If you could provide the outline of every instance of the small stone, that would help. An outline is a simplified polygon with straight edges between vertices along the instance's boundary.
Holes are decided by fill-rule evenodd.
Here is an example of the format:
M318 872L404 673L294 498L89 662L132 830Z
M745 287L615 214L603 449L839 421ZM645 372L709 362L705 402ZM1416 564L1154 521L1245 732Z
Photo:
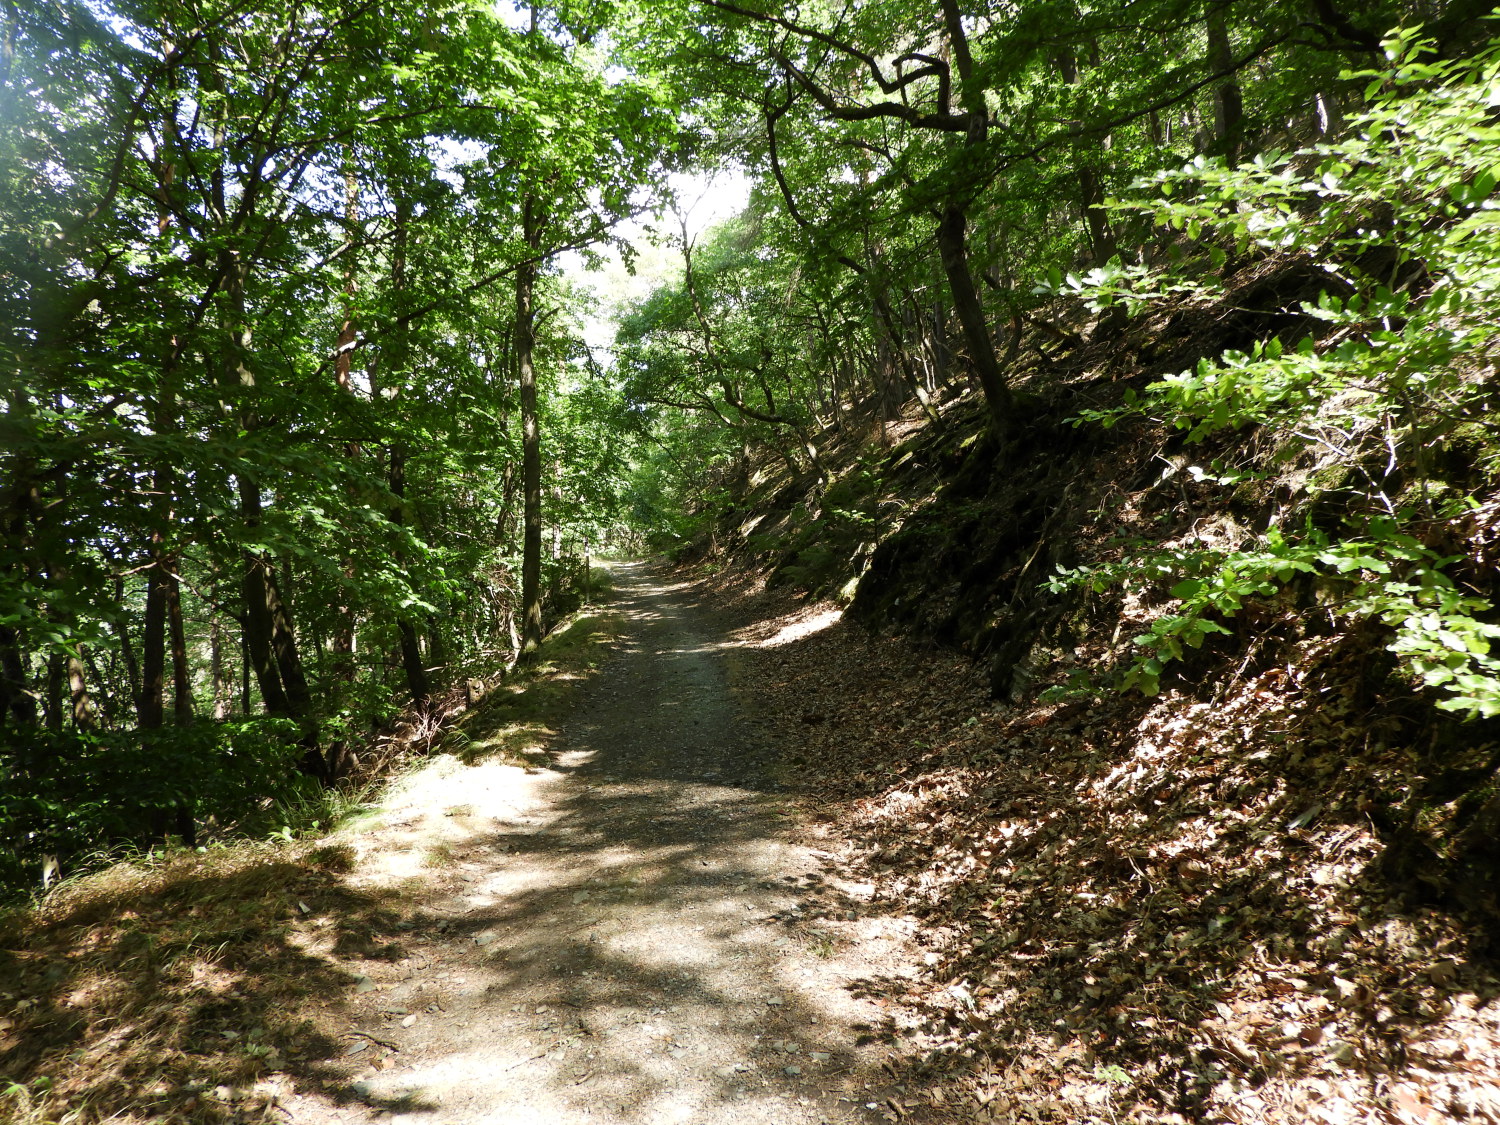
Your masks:
M776 1007L785 1006L785 1000L781 997L771 997L766 1000L768 1006Z
M416 1023L417 1017L414 1013L406 1016L401 1022L401 1026L404 1028L410 1028Z
M360 976L356 981L354 990L358 993L367 993L375 990L377 986L371 979L365 976Z
M820 1063L826 1062L831 1058L830 1052L814 1051L809 1053L809 1057L812 1061Z
M794 1065L790 1065L784 1068L784 1073L792 1077L800 1076L802 1072L802 1067Z
M485 931L475 935L474 942L481 947L489 945L493 943L497 940L497 935L491 931Z

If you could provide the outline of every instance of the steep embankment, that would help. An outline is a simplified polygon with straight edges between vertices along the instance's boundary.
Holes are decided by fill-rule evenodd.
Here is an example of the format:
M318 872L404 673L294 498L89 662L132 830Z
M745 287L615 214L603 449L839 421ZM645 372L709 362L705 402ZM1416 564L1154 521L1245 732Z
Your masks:
M1307 330L1291 309L1315 284L1302 267L1263 260L1232 277L1223 303L1167 308L1119 333L1107 327L1027 340L1027 420L998 446L965 396L944 403L939 424L908 416L887 449L872 431L826 436L821 461L831 479L762 479L739 516L717 529L751 575L849 602L845 621L762 657L746 671L800 765L796 778L864 844L858 864L887 906L923 917L932 949L919 983L891 982L904 995L911 1074L936 1081L935 1113L963 1121L980 1105L995 1119L1285 1121L1500 1119L1497 845L1500 835L1495 721L1461 719L1405 674L1389 650L1392 624L1347 614L1315 574L1254 591L1160 672L1159 695L1114 691L1141 649L1134 639L1174 613L1174 579L1097 589L1054 581L1060 568L1098 567L1191 543L1237 547L1271 526L1333 527L1349 513L1352 489L1305 451L1288 454L1269 431L1238 429L1192 449L1168 426L1143 415L1112 428L1058 421L1119 404L1128 391L1256 338ZM1434 549L1459 555L1458 581L1487 590L1497 505L1482 495L1467 514L1427 528ZM1448 445L1426 465L1430 481L1470 493L1486 487L1474 450ZM1188 469L1222 463L1244 472L1229 488Z

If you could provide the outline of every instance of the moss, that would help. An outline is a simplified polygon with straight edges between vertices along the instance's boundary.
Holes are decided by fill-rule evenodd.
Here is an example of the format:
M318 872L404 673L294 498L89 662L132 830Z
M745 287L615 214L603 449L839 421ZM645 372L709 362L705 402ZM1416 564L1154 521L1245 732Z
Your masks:
M1352 466L1340 463L1311 471L1306 476L1303 489L1309 496L1315 498L1326 493L1342 491L1348 489L1354 482L1355 472Z

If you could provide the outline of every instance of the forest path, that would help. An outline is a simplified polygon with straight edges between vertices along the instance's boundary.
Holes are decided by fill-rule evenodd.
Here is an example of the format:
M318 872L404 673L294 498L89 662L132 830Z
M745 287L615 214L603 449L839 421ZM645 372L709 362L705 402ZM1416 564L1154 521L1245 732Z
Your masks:
M419 910L400 959L349 966L364 975L348 1004L348 1100L305 1097L282 1103L295 1122L396 1120L403 1125L566 1123L785 1125L883 1120L873 1002L857 999L858 982L890 971L901 937L859 911L866 888L841 884L778 788L772 754L744 727L726 680L726 660L734 645L694 587L632 564L616 567L617 605L629 631L596 676L579 686L574 708L545 764L531 769L483 762L420 774L385 806L382 825L363 831L354 844L361 857L350 882L372 893L396 892L402 911Z

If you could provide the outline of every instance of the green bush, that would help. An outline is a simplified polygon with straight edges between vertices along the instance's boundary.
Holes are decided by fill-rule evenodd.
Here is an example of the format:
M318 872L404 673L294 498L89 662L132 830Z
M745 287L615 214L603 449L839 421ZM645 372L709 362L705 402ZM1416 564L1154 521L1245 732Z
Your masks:
M1169 588L1177 605L1142 635L1124 683L1153 693L1165 664L1219 631L1250 597L1269 597L1296 574L1313 575L1335 611L1351 619L1380 620L1391 630L1390 648L1413 678L1440 691L1440 707L1471 715L1500 715L1500 663L1489 651L1500 631L1494 605L1477 590L1462 591L1449 572L1464 559L1441 548L1464 538L1464 522L1480 500L1456 482L1437 479L1451 437L1464 436L1463 473L1493 472L1500 428L1491 410L1500 322L1500 132L1490 107L1500 102L1500 43L1467 60L1438 60L1414 31L1401 31L1386 42L1387 68L1346 76L1365 79L1371 104L1345 140L1233 167L1203 159L1148 181L1158 194L1115 205L1197 238L1215 240L1239 252L1304 258L1327 280L1323 293L1300 310L1322 327L1290 347L1274 337L1168 377L1120 409L1088 411L1080 419L1109 425L1129 414L1153 414L1183 432L1189 444L1248 426L1269 427L1278 436L1278 458L1312 463L1304 491L1313 502L1329 481L1344 517L1331 532L1311 521L1300 532L1271 524L1252 545L1229 551L1198 546L1128 554L1120 564L1060 574L1053 586L1133 584ZM1210 288L1141 269L1116 269L1099 278L1068 278L1066 286L1099 307L1122 303L1132 310L1170 295ZM1204 483L1234 485L1244 478L1192 468L1188 472ZM1225 263L1226 249L1210 250L1215 267Z
M36 883L43 856L57 856L63 863L120 845L144 843L163 819L179 809L226 824L238 821L266 802L287 798L307 783L296 770L301 753L296 725L280 718L231 723L205 723L147 731L92 733L28 728L23 739L12 733L0 748L0 889L13 891Z

